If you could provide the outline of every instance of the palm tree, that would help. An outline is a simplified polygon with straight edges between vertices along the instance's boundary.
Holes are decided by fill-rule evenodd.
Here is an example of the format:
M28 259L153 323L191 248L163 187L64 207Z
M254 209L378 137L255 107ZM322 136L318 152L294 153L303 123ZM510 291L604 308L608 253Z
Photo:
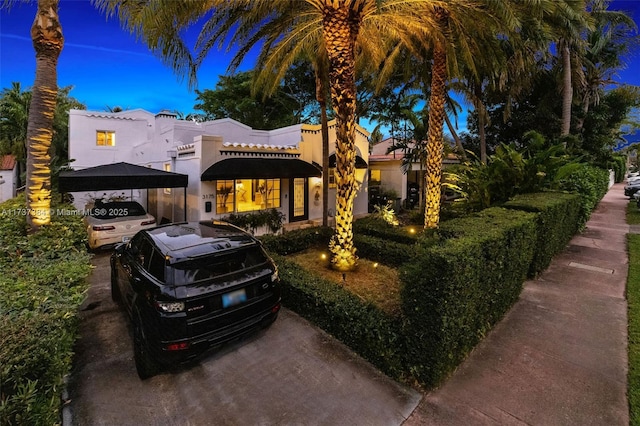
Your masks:
M431 35L430 44L432 55L432 65L430 95L428 104L429 112L425 184L426 192L426 202L424 228L434 228L438 227L441 202L442 164L444 147L443 136L443 126L446 114L447 83L450 78L461 75L461 64L473 74L477 73L475 64L480 57L490 55L496 56L499 52L495 49L496 43L490 41L498 37L512 37L520 25L519 16L523 11L519 10L518 2L505 1L499 2L477 2L451 1L449 2L435 2L427 6L425 12L429 26L427 33Z
M589 13L594 21L593 29L586 34L587 49L584 58L585 87L581 94L582 114L577 121L576 130L580 132L583 127L584 120L591 104L598 105L600 93L604 85L615 83L613 79L615 72L625 66L621 58L637 42L637 38L632 34L637 31L637 27L633 19L623 12L608 10L609 1L603 0L592 0L590 4Z
M57 85L57 62L64 43L58 12L58 0L38 0L36 16L31 29L31 36L36 56L36 74L29 107L27 131L26 135L27 147L27 171L26 194L27 222L30 232L36 232L41 226L50 223L51 185L50 149L52 143L54 119L58 92ZM11 8L15 2L4 0L0 6L7 9Z
M127 28L142 35L153 50L161 54L176 71L189 76L191 83L195 82L195 70L212 48L226 41L240 48L231 65L231 69L238 66L252 47L261 42L262 46L258 60L258 84L266 87L281 80L288 67L304 53L324 48L328 59L331 100L336 114L336 230L330 246L332 254L331 265L337 270L350 270L355 266L357 259L353 238L353 203L356 193L355 168L356 82L356 57L363 55L373 64L380 63L387 55L387 41L401 40L408 45L413 45L416 34L422 34L421 16L411 1L353 0L309 0L292 2L287 0L253 0L248 8L245 1L187 2L158 0L140 8L140 4L115 0L98 0L99 6L108 13L117 13ZM178 31L201 18L206 19L196 45L199 54L198 60L194 61Z
M548 15L547 19L557 37L557 48L560 57L562 74L562 114L561 135L565 136L570 133L574 85L584 86L584 75L582 71L582 60L585 50L585 45L581 34L590 28L590 18L586 12L585 0L563 0L557 2Z
M35 233L41 226L50 223L51 187L50 148L53 135L53 122L58 93L57 84L57 61L63 46L64 40L58 14L58 0L38 0L36 16L31 29L31 35L36 56L36 73L30 106L27 133L27 179L26 183L27 217L27 223L31 231Z

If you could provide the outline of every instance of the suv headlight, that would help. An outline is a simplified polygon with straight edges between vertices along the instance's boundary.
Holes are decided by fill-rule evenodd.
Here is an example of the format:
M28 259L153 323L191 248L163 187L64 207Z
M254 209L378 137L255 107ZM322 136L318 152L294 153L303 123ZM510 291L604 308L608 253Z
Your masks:
M181 312L185 310L185 306L184 302L174 302L160 301L156 301L155 304L158 309L162 312L167 313L174 313Z

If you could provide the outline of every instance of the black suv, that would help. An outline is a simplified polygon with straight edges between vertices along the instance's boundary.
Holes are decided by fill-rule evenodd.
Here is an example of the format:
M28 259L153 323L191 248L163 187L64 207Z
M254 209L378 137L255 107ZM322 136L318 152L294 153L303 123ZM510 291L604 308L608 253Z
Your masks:
M148 378L167 366L191 360L207 349L274 322L281 306L280 289L277 268L257 239L239 228L224 222L204 221L193 223L170 224L140 231L128 243L117 246L111 257L111 289L113 301L122 301L132 321L135 365L141 379Z

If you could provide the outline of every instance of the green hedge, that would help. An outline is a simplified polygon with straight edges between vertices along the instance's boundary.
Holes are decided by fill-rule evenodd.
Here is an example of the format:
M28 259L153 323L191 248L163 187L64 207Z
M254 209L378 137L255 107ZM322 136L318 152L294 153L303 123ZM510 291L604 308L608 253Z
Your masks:
M407 340L407 368L416 379L429 386L435 386L451 373L498 320L502 317L518 298L532 258L536 239L535 214L498 208L489 208L473 217L455 219L441 224L441 231L445 240L439 245L420 244L415 260L400 270L403 283L402 302L405 324L404 332Z
M282 296L283 304L320 327L340 340L391 377L401 378L404 370L403 366L404 342L401 332L401 319L391 317L372 304L365 302L342 287L309 272L284 257L275 255L274 259L278 265L280 278L282 283Z
M409 232L407 228L391 225L378 216L374 215L372 215L356 220L353 225L353 230L354 234L368 235L370 236L384 239L388 241L392 241L404 244L414 244L418 239L421 234L413 234Z
M528 273L528 277L534 277L548 267L553 257L563 250L577 231L581 218L582 207L581 198L578 194L555 192L544 192L540 193L522 194L516 196L511 200L503 205L504 208L522 210L537 213L536 223L537 233L537 241L533 259Z
M259 237L263 245L268 251L282 255L296 253L318 245L328 246L330 239L334 232L332 228L328 227L315 227L291 231L278 235L272 235L270 234Z
M0 244L3 248L0 262L0 425L20 424L47 425L60 423L60 396L64 377L70 370L74 343L77 336L77 311L87 288L87 277L90 273L90 256L85 249L86 231L79 216L54 215L51 223L36 234L27 236L25 216L21 210L25 207L23 197L0 204ZM74 211L74 207L57 205L56 211Z
M366 235L354 234L354 243L357 249L357 254L359 258L363 258L378 262L387 266L394 267L398 267L411 260L414 250L415 241L413 244L406 244Z
M582 229L588 220L592 212L600 201L608 191L609 179L609 172L601 168L586 164L577 164L571 169L571 173L561 177L560 182L559 189L576 193L581 196L582 206L582 210L578 229Z

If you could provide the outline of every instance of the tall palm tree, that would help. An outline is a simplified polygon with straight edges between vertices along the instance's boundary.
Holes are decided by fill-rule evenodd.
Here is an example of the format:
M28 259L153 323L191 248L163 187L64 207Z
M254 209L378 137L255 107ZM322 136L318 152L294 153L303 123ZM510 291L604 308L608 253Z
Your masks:
M562 112L561 135L566 135L570 134L574 86L584 86L584 75L582 71L582 60L585 50L585 45L582 33L591 27L591 20L586 11L585 0L559 0L549 12L547 19L556 35L558 53L560 57L562 76Z
M50 150L53 134L53 122L58 93L57 84L57 62L64 43L61 26L58 14L58 0L38 0L36 16L31 29L31 35L36 56L36 74L32 92L27 132L27 179L26 184L27 214L27 223L33 233L42 226L50 222L51 186Z
M585 71L585 86L581 94L582 114L577 121L576 130L580 132L583 127L584 119L588 112L591 104L598 105L601 91L605 85L614 83L613 77L618 70L624 67L623 57L638 41L638 37L633 34L637 31L637 26L631 17L624 12L608 10L609 2L605 0L592 0L589 4L589 13L593 20L593 28L588 32L586 37L587 47L583 63Z
M489 50L497 45L488 41L498 37L513 37L520 25L519 16L522 12L517 1L490 2L492 1L468 2L455 0L447 2L434 2L427 5L423 12L429 18L425 20L429 27L426 32L430 35L429 46L432 53L432 65L430 95L428 104L429 116L426 153L425 196L426 200L424 228L437 228L440 216L443 150L444 152L443 129L446 114L447 84L448 80L454 77L461 77L461 64L472 73L477 73L475 64L481 56L500 54L497 50Z
M211 49L227 41L240 49L231 64L232 69L240 64L251 48L262 42L262 46L257 62L260 73L257 80L265 86L281 80L288 67L305 52L324 47L328 60L331 98L336 117L336 230L330 246L332 267L339 270L350 270L355 266L357 259L353 238L353 204L356 193L355 166L356 92L356 57L364 54L372 64L380 63L386 56L387 41L401 40L410 45L414 45L415 35L422 33L421 17L411 1L357 0L315 0L293 1L286 0L222 1L177 1L160 0L149 2L145 5L115 0L97 0L99 7L109 13L117 13L127 28L143 36L150 47L162 55L175 70L195 81L196 69ZM179 34L179 30L202 18L206 19L197 42L198 60L194 61Z
M52 143L54 119L58 94L57 83L57 62L64 43L61 26L58 14L58 6L59 0L38 0L36 15L31 30L31 36L36 58L36 74L29 107L26 138L27 142L27 171L26 194L27 222L30 232L36 232L41 226L50 223L51 187L50 147ZM2 8L9 9L17 2L9 0L3 0L0 4Z

